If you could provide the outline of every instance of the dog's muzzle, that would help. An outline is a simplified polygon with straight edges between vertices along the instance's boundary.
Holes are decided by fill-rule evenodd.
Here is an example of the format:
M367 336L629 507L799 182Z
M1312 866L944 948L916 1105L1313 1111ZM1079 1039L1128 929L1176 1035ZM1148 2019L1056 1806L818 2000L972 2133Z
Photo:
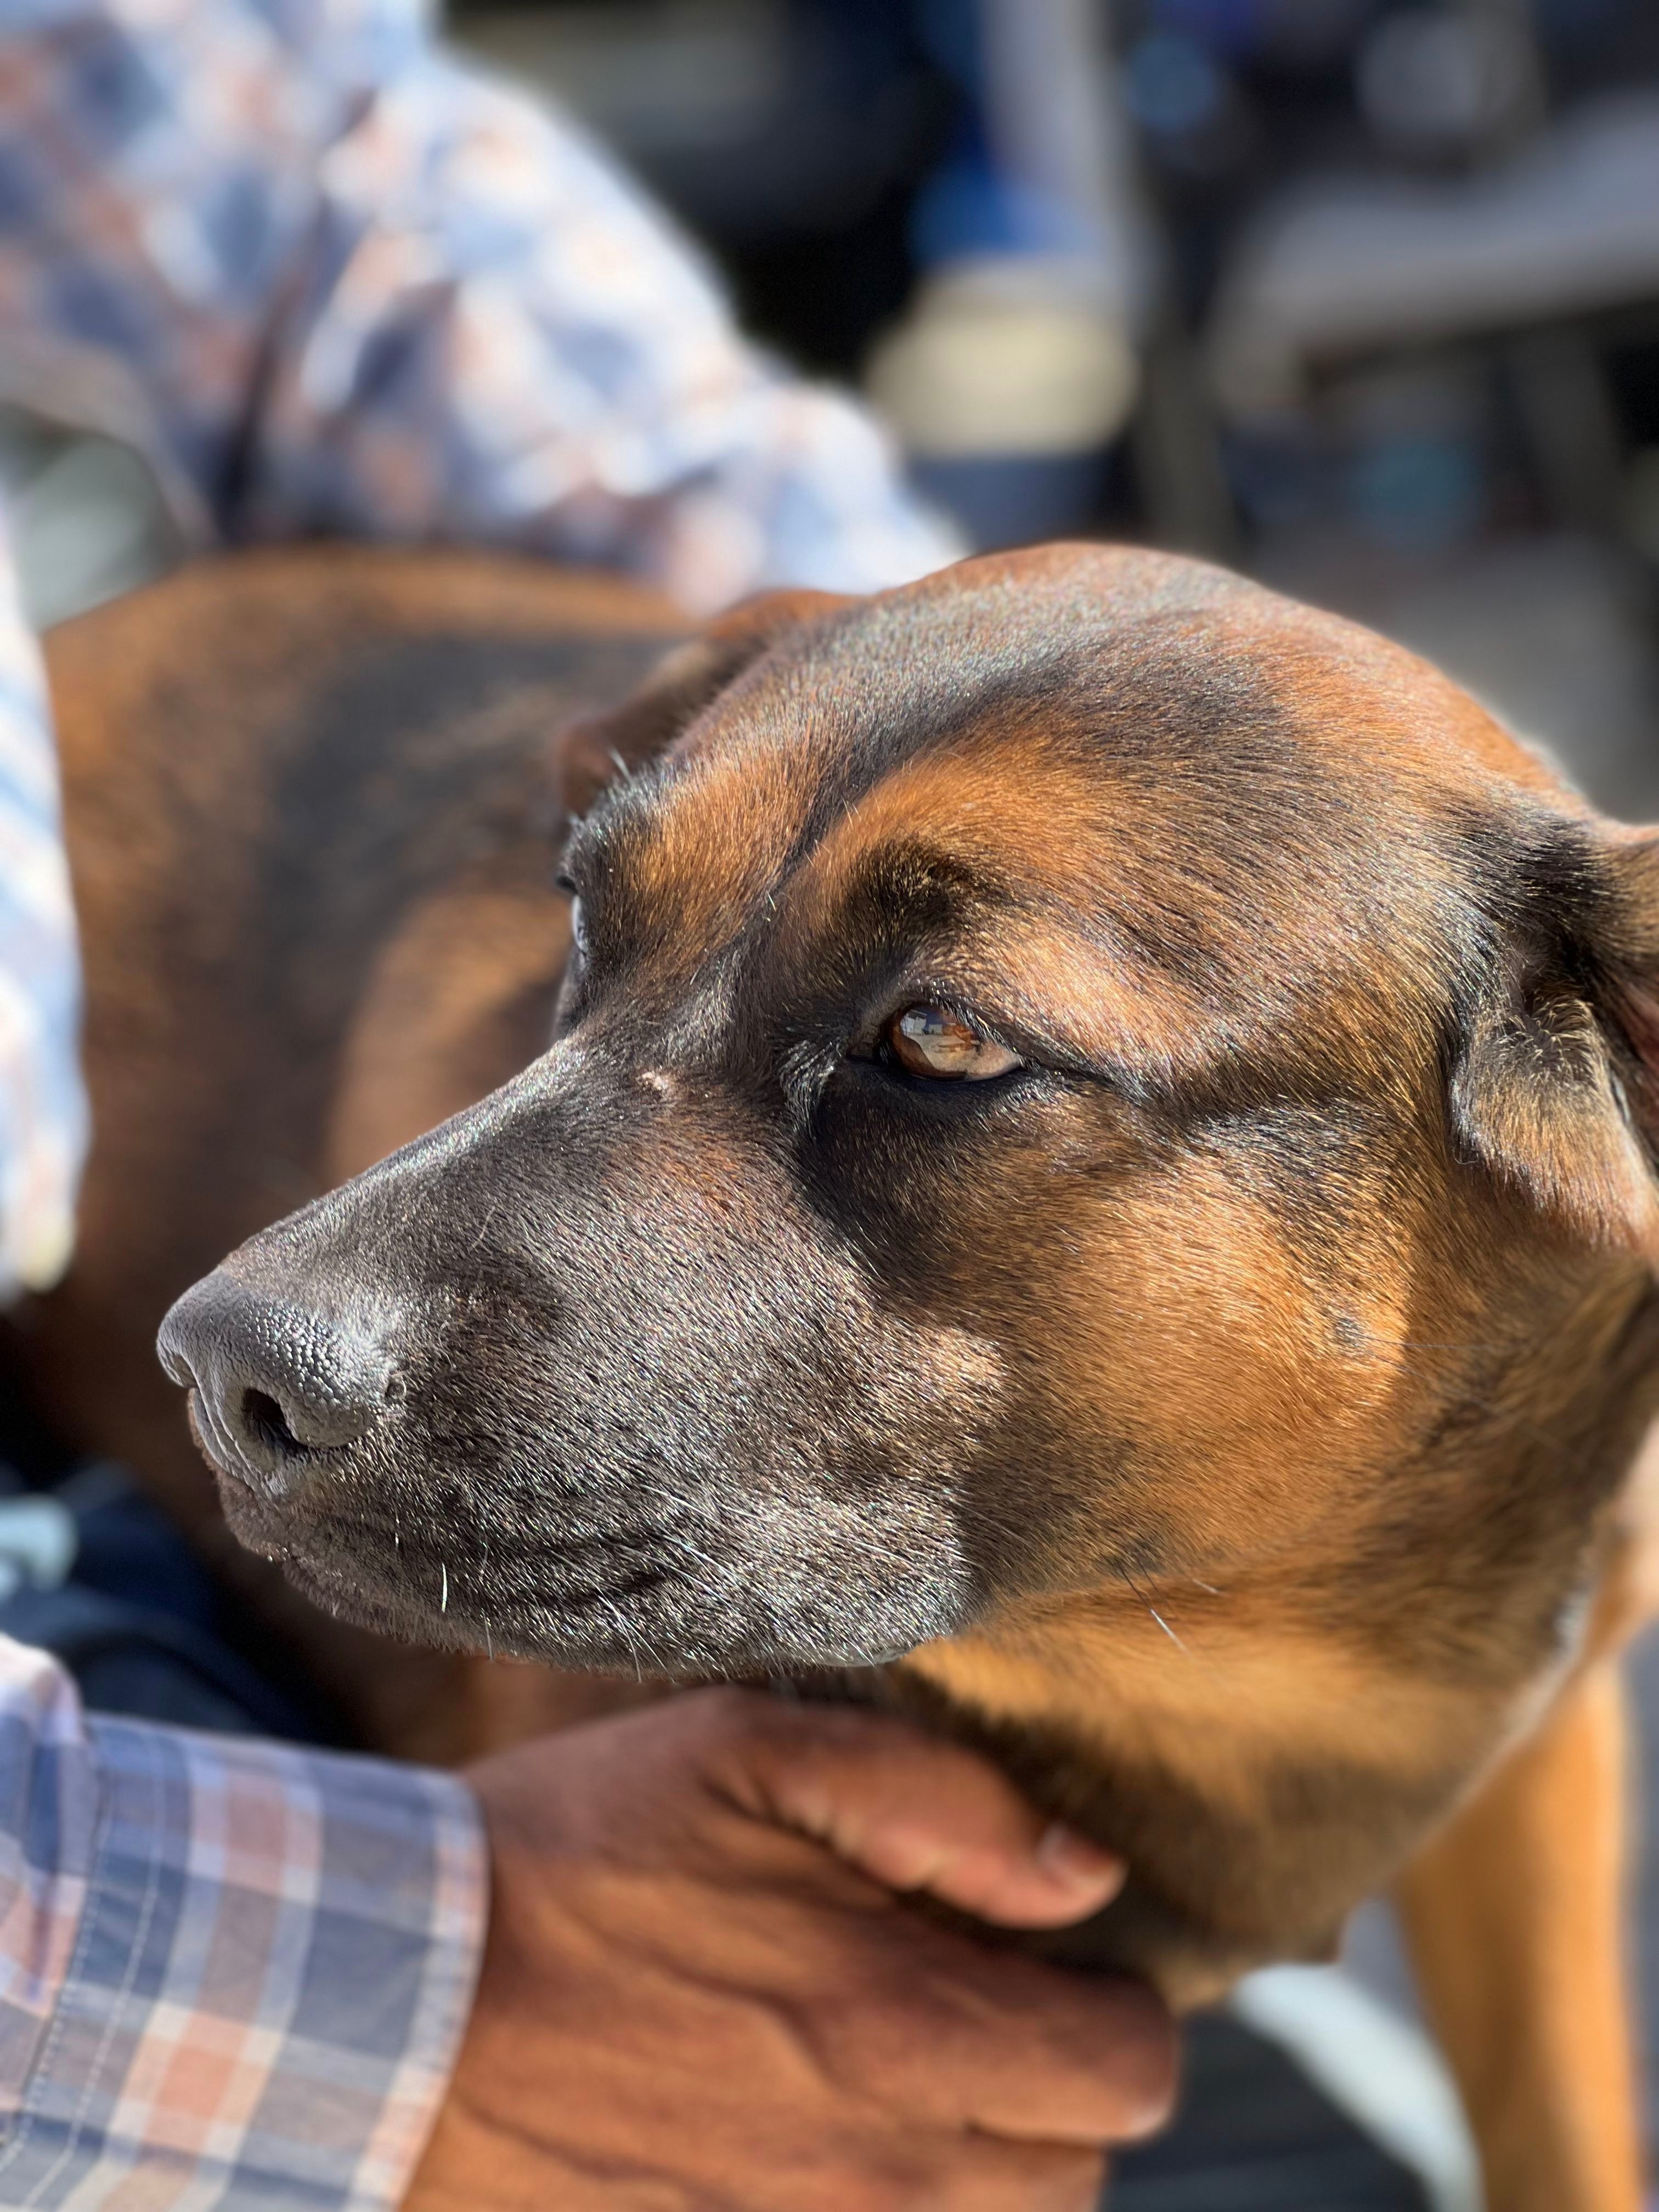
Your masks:
M381 1330L365 1321L338 1321L263 1294L221 1269L178 1299L164 1320L157 1343L162 1363L171 1378L191 1391L200 1441L220 1469L273 1500L295 1496L331 1452L362 1439L386 1414L398 1395L394 1362Z

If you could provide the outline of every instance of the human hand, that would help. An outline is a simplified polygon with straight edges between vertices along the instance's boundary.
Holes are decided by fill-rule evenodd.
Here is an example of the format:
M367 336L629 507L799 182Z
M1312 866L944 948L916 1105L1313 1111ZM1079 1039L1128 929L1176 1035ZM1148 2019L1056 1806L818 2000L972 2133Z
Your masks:
M1098 1911L1121 1883L1121 1863L1039 1816L988 1763L883 1715L709 1690L522 1747L471 1769L489 1835L495 1892L477 2004L451 2089L404 2212L1085 2212L1097 2201L1106 2146L1147 2133L1167 2114L1175 2073L1173 2028L1158 2000L1137 1983L1080 1977L989 1944L906 1907L902 1893L919 1891L1006 1927L1062 1926Z

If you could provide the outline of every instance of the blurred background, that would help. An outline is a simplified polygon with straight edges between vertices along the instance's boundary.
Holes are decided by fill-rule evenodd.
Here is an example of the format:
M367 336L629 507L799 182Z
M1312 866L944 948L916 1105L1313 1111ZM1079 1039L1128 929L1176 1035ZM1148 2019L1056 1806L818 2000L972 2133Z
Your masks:
M1654 621L1659 553L1659 13L1648 0L449 0L453 34L583 113L719 258L750 327L796 362L860 384L902 435L915 476L981 547L1070 532L1141 538L1225 560L1401 635L1563 750L1597 797L1618 811L1659 812Z
M448 0L452 38L580 117L642 177L723 270L750 331L799 367L860 387L890 424L918 484L982 549L1061 534L1127 538L1204 554L1375 625L1429 654L1559 758L1599 804L1631 819L1659 818L1659 11L1651 0ZM1474 2212L1475 2185L1383 1914L1362 1915L1343 1972L1266 1979L1200 2045L1196 2112L1180 2146L1127 2160L1115 2202L1128 2212L1378 2212L1385 2206ZM0 475L13 489L27 587L40 620L70 612L152 574L178 556L170 523L140 464L121 448L11 416L0 418ZM1659 2016L1659 1860L1644 1872L1647 1996ZM1636 1664L1659 1776L1659 1654ZM1298 2053L1298 2074L1263 2077L1262 2043Z
M452 36L586 119L640 173L722 266L750 329L798 366L860 386L896 428L919 481L981 547L1069 532L1137 538L1210 555L1375 623L1425 651L1565 757L1598 800L1626 815L1659 814L1659 13L1648 0L447 0ZM43 615L86 604L167 558L167 534L125 458L9 423L3 467L25 493L26 556Z

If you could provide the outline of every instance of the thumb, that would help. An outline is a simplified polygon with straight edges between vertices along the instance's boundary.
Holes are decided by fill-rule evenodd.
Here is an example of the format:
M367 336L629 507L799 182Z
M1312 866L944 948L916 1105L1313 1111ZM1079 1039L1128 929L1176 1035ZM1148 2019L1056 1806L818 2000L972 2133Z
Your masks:
M1126 1871L1122 1860L1038 1812L988 1759L960 1746L934 1738L890 1716L854 1709L787 1704L749 1692L730 1692L725 1701L736 1710L709 1776L740 1811L815 1839L869 1879L894 1892L923 1892L985 1921L1011 1927L1059 1927L1085 1918L1103 1907L1121 1887Z

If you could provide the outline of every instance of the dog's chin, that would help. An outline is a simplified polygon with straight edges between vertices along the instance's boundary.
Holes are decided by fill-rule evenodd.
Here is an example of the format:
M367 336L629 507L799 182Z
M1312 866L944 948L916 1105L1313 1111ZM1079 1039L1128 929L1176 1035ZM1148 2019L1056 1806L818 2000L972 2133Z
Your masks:
M746 1679L878 1665L900 1657L944 1629L869 1620L860 1632L831 1632L823 1620L749 1620L707 1608L694 1584L672 1567L623 1577L603 1588L588 1587L562 1595L543 1587L533 1599L504 1592L483 1605L444 1590L441 1569L438 1603L413 1596L407 1584L361 1562L319 1558L305 1550L289 1549L280 1557L283 1575L306 1596L342 1620L412 1644L537 1662L563 1669L680 1681Z
M414 1543L390 1547L365 1540L362 1528L295 1522L220 1470L219 1486L229 1527L243 1546L275 1562L299 1593L338 1620L416 1645L536 1661L562 1668L671 1680L721 1680L881 1665L961 1625L939 1605L936 1591L919 1586L907 1604L814 1581L810 1602L793 1609L774 1603L751 1610L743 1593L778 1588L778 1563L757 1560L750 1571L725 1577L715 1593L674 1559L654 1559L637 1533L611 1547L583 1546L577 1558L539 1562L532 1589L482 1568L458 1546L453 1559L435 1549L429 1530Z

